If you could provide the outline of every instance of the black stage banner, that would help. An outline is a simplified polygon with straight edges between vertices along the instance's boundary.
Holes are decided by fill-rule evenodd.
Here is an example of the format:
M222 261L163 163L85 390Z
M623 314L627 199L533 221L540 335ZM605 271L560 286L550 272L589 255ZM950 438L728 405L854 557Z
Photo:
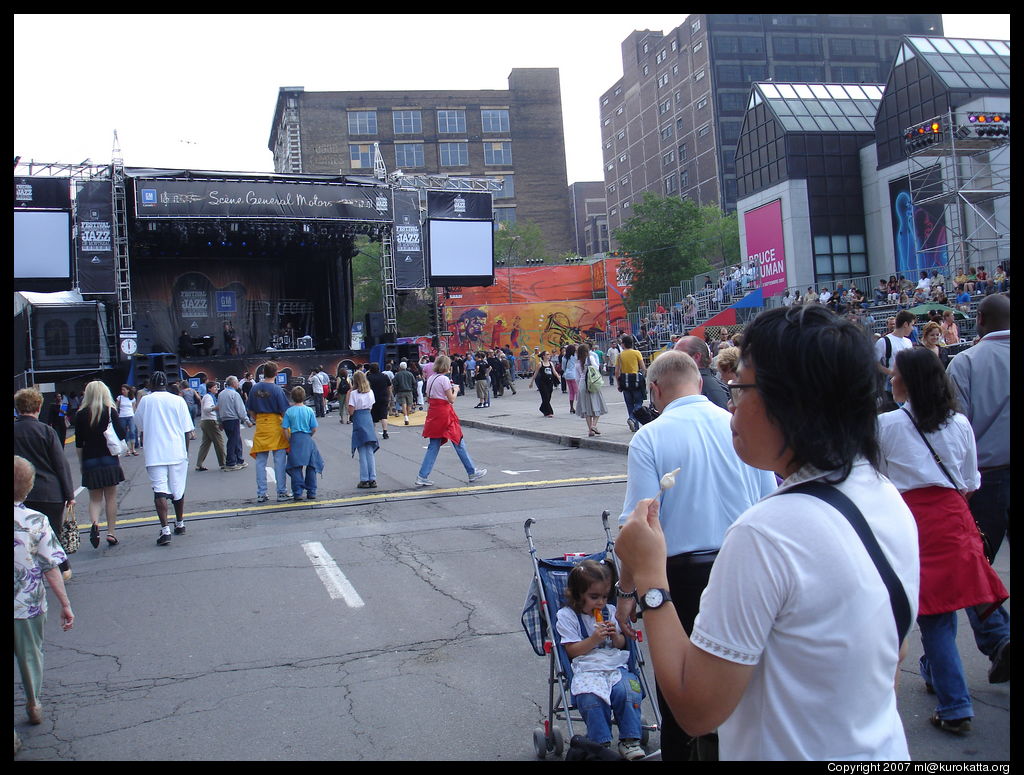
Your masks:
M14 177L14 208L19 209L50 209L71 211L70 178Z
M174 180L134 178L136 218L238 218L389 222L393 221L390 189L381 187L325 183L319 184L255 181L210 180Z
M77 186L77 251L76 264L79 287L83 294L112 294L116 292L115 259L113 247L112 222L112 185L110 180L78 181Z
M493 214L491 193L439 191L429 190L427 194L427 217L433 219L492 220Z
M425 262L422 241L422 231L420 223L419 196L417 191L399 190L394 192L395 221L394 240L395 288L401 290L422 289L427 287Z

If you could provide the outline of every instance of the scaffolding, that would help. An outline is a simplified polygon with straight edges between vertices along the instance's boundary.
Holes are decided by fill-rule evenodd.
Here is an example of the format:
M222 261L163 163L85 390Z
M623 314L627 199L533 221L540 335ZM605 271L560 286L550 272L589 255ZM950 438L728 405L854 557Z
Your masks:
M907 150L911 201L915 209L930 206L941 206L945 214L942 223L930 223L924 233L917 233L919 254L945 250L949 267L958 268L1009 260L1010 232L1009 216L1010 174L1009 134L998 137L975 137L965 114L959 118L952 110L925 123L940 125L934 142L923 147ZM918 261L921 267L928 262Z

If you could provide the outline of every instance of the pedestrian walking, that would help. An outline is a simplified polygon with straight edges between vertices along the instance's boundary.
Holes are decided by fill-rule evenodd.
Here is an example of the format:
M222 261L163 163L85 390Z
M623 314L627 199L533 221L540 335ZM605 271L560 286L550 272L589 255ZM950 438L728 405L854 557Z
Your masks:
M183 535L186 531L184 520L184 498L189 464L186 437L195 438L195 428L189 408L183 398L170 392L166 373L157 370L150 378L151 392L140 401L136 411L136 420L144 448L146 468L154 494L154 504L162 527L156 543L164 547L171 543L171 530L168 520L168 499L173 504L175 518L174 535Z
M105 508L107 532L106 540L109 545L115 545L119 542L115 533L117 513L117 485L125 479L117 455L110 452L104 433L108 426L112 426L118 438L124 439L124 432L116 415L113 399L107 386L98 379L89 383L85 388L83 402L76 416L76 447L79 452L80 466L82 473L82 485L89 490L90 542L97 549L100 541L99 520L100 511Z
M122 385L116 401L118 416L125 434L125 440L128 446L127 455L138 456L136 448L137 435L134 424L135 391L130 385Z
M336 392L341 408L339 421L342 425L352 421L348 419L348 413L346 409L348 393L351 389L351 385L348 370L343 367L339 367L337 374L337 387Z
M263 377L250 391L247 411L256 427L250 454L255 460L256 470L257 502L261 503L269 501L267 493L267 465L268 459L272 454L278 501L289 500L286 487L288 439L282 427L283 414L288 410L288 401L282 387L275 384L279 365L271 360L261 366Z
M372 409L375 402L375 398L366 375L363 371L355 371L352 380L352 388L349 392L346 405L352 426L351 452L354 457L358 452L360 477L358 489L377 488L375 461L374 456L379 447L372 417Z
M600 435L597 426L599 417L607 413L607 407L602 394L603 380L600 371L597 356L591 353L587 344L581 344L577 349L577 369L579 390L577 400L577 414L585 419L588 429L588 436Z
M292 482L292 496L294 501L301 501L305 490L307 500L314 500L317 492L317 475L323 473L324 463L313 437L318 426L315 414L305 403L306 397L305 390L299 385L291 390L291 405L283 417L282 426L288 435L290 445L288 455L287 470Z
M217 398L220 389L215 381L208 381L206 385L206 393L203 397L201 403L200 429L203 437L198 453L196 471L208 471L204 463L211 444L214 448L219 467L223 471L227 469L226 456L226 439L218 417Z
M48 414L48 424L55 430L62 445L65 443L68 424L67 416L68 402L67 398L62 394L58 392L55 395Z
M47 595L42 580L44 576L61 606L61 623L64 631L72 629L75 619L59 567L66 557L44 514L27 508L23 502L33 488L35 472L31 463L15 454L13 488L14 510L14 650L26 697L26 710L30 723L37 725L43 722L41 698L43 670L43 645L47 606Z
M26 459L35 469L35 484L24 500L28 510L41 512L48 518L53 534L59 538L67 510L73 510L75 503L73 481L70 467L59 439L53 429L38 420L44 397L34 388L24 388L15 394L15 406L18 412L13 429L13 453ZM65 560L59 565L65 581L70 579L72 574L69 561Z
M434 372L426 383L425 391L428 402L428 414L424 425L423 436L429 440L428 448L415 481L416 486L431 486L435 483L428 479L435 463L439 450L445 442L450 441L466 470L470 483L478 480L487 474L487 469L477 469L468 452L459 420L454 408L456 389L449 377L450 363L448 356L441 355L437 357L434 363Z
M538 356L539 360L538 365L529 382L529 388L536 384L541 397L540 411L545 418L550 418L555 415L551 404L551 397L555 386L559 385L559 379L556 367L547 351L541 351Z
M565 347L564 354L561 362L562 370L562 377L563 385L567 388L569 404L570 414L576 414L575 403L579 392L578 373L578 363L575 345L569 345Z
M391 380L386 374L382 373L378 363L374 362L368 365L367 378L375 399L371 414L374 423L380 422L383 439L389 439L387 420L392 400L392 385Z
M243 457L243 448L241 436L241 426L243 422L247 422L247 417L245 403L239 391L239 382L237 377L232 375L226 379L224 389L217 395L217 415L226 439L225 470L230 471L240 470L248 466Z
M415 378L409 370L407 362L403 361L399 363L399 369L394 378L394 386L396 398L396 404L404 415L404 423L407 427L410 423L409 418L410 410L415 404L415 392L416 382Z

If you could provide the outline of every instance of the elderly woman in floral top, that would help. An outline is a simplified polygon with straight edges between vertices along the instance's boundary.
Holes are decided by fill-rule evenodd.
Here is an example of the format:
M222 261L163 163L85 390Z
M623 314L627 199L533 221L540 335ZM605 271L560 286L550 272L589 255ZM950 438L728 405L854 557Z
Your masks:
M52 532L46 516L25 507L23 501L33 487L35 472L30 462L19 456L14 456L14 649L19 666L26 695L26 709L31 724L42 723L42 708L39 698L42 685L43 657L42 647L47 605L45 588L41 580L45 576L61 605L62 626L65 631L72 629L74 614L66 593L59 565L67 558L57 538Z

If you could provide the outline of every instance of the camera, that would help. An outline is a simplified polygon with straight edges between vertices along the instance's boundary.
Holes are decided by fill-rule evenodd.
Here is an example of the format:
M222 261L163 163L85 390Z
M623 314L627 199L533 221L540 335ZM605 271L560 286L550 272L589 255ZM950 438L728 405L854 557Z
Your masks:
M646 424L658 418L660 414L659 411L652 406L647 405L643 405L634 410L634 417L640 425Z

